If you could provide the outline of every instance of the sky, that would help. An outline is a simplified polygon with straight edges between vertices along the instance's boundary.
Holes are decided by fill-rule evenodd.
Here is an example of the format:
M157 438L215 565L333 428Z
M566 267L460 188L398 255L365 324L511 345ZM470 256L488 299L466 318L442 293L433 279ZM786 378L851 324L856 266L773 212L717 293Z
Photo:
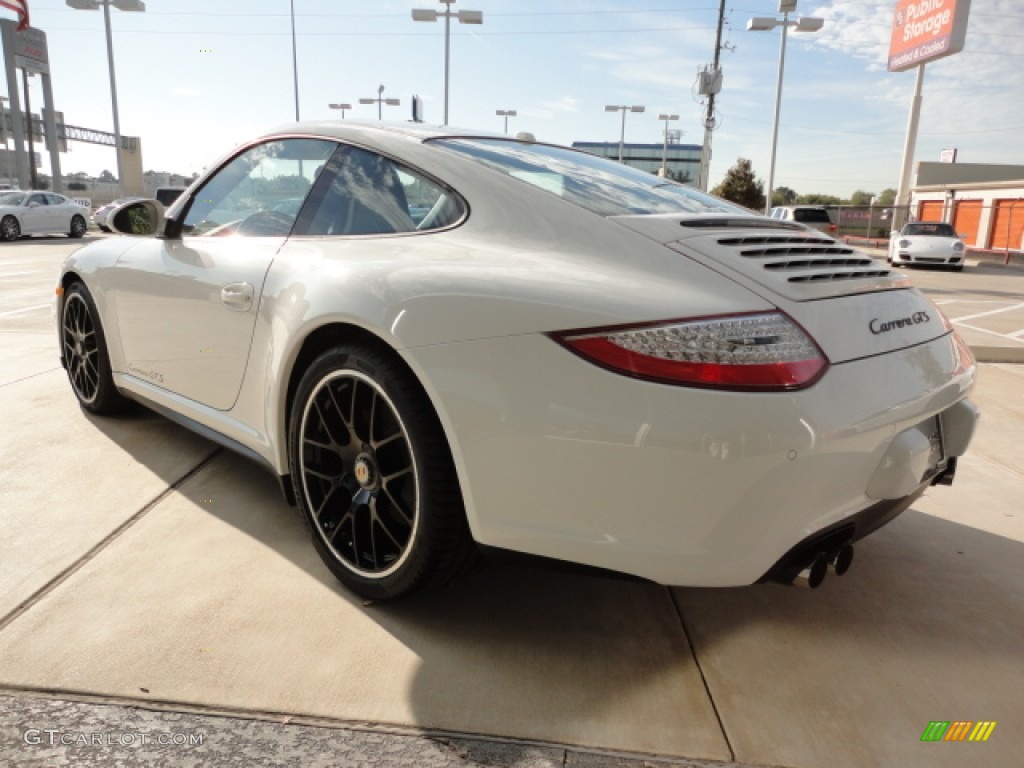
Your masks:
M647 112L626 117L626 142L660 143L664 133L658 113L678 114L683 144L703 142L703 107L694 87L697 71L712 60L719 1L715 0L458 0L453 8L483 11L483 25L451 25L450 124L501 133L500 109L516 109L509 132L528 131L545 142L618 141L622 117L604 110L607 104L643 105ZM146 0L146 13L111 11L121 133L142 138L144 169L187 174L202 171L240 143L295 119L289 0ZM821 32L788 35L775 186L848 197L857 189L873 193L897 186L915 73L885 71L895 0L799 0L798 15L823 17ZM427 122L442 122L444 91L444 24L413 22L411 8L443 8L432 0L294 0L300 116L303 120L338 119L327 103L352 103L346 118L376 120L377 106L357 104L385 86L384 96L402 99L399 107L384 107L384 119L409 120L411 95L422 97ZM957 148L959 162L1024 164L1024 4L1019 0L973 0L964 52L927 65L916 160L938 160L943 148ZM727 0L721 67L724 73L710 175L713 186L740 157L751 158L756 175L767 178L781 31L747 32L749 17L777 15L777 0ZM55 104L70 125L111 131L113 126L102 11L74 11L62 0L29 0L33 26L47 33ZM61 160L63 172L116 170L112 149L74 142ZM41 78L31 79L32 106L42 105Z

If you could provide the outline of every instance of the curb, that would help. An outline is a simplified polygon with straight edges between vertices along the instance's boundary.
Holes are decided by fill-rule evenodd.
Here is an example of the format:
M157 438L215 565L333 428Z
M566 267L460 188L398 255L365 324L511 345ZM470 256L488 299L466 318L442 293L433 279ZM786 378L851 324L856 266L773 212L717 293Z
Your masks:
M997 363L1024 364L1024 347L974 346L968 345L977 362L980 363Z

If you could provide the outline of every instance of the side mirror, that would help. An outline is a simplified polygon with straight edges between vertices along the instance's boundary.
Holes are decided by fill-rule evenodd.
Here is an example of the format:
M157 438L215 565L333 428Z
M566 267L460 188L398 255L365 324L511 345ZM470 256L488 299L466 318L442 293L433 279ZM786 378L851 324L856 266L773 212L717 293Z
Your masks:
M900 231L898 230L891 230L890 234L890 238L898 237L900 235Z
M117 207L108 218L108 227L121 234L137 236L151 236L161 232L163 228L164 218L164 208L157 200L135 200L123 204Z

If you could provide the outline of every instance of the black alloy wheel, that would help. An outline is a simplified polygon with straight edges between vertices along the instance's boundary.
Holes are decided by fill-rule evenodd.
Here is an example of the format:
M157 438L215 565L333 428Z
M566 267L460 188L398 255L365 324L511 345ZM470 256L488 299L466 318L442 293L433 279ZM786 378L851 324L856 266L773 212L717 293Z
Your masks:
M66 368L72 388L81 406L92 413L109 414L119 411L124 403L124 399L117 390L112 378L105 338L92 297L82 283L74 282L65 289L61 311L61 343Z
M11 215L6 215L0 222L0 239L10 242L19 239L21 235L20 225L17 219Z
M74 238L79 238L83 237L87 229L87 225L83 216L77 214L72 217L70 225L69 237Z
M475 551L466 520L451 454L440 424L424 392L402 365L379 351L346 344L325 352L309 367L298 387L292 409L289 436L290 469L296 497L311 529L317 552L336 577L357 594L377 600L398 598L430 586L447 583L469 564Z

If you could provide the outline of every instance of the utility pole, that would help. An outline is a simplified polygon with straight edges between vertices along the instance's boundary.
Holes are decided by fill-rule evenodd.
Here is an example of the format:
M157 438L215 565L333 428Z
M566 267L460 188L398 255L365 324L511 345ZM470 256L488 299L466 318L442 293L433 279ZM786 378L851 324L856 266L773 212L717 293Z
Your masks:
M706 193L709 183L709 173L712 151L712 135L715 125L715 96L721 88L720 53L722 46L722 37L726 0L721 0L719 11L715 46L712 67L710 73L706 68L699 76L699 92L708 97L704 123L704 137L700 169L699 188Z

